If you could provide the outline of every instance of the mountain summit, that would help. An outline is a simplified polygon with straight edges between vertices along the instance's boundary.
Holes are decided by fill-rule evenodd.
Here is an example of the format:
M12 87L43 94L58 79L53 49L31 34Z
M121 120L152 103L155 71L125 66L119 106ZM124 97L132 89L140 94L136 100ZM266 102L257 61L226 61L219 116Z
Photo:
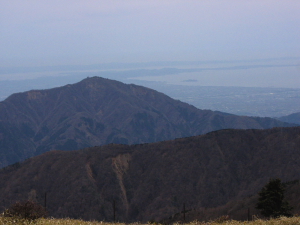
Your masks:
M78 83L47 90L33 90L12 95L0 103L0 167L2 167L51 150L74 150L87 147L112 143L127 144L154 142L203 134L211 131L228 128L239 128L243 129L254 128L261 129L282 126L290 126L292 125L269 118L258 118L240 116L207 110L200 110L190 105L171 98L154 90L132 84L128 85L117 81L96 77L85 79Z

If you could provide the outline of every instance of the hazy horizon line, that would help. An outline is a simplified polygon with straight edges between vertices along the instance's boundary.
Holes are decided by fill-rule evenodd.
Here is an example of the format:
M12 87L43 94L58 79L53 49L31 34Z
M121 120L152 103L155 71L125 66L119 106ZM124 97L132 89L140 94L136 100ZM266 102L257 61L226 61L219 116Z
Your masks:
M160 67L193 66L201 66L209 64L215 64L244 63L272 62L277 61L284 61L299 60L299 63L293 64L267 65L260 65L261 67L268 66L274 67L281 66L300 66L300 57L279 57L277 58L249 59L235 60L211 60L203 61L205 60L197 61L160 61L138 62L124 63L120 62L102 63L85 65L81 64L77 65L69 65L37 66L10 66L6 67L4 66L0 66L0 75L9 74L21 73L36 72L61 72L73 70L120 70L143 68ZM236 67L244 67L242 65ZM258 64L254 66L259 66ZM226 68L225 66L221 68ZM242 69L247 69L246 67ZM233 68L234 66L229 68Z

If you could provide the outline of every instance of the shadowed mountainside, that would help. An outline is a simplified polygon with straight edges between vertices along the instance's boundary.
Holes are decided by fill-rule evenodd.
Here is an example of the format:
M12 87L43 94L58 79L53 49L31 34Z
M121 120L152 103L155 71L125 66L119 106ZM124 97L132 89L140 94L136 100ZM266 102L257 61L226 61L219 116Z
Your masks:
M198 209L206 207L215 207L223 205L230 201L239 200L257 193L268 180L275 177L287 181L300 179L300 127L293 128L276 128L264 130L224 130L216 131L203 135L150 144L128 145L112 144L99 147L92 147L77 151L52 151L0 170L0 205L7 206L17 200L33 199L44 205L44 194L47 193L47 208L52 216L102 220L109 221L113 219L112 203L115 199L117 220L122 221L140 221L159 220L168 217L181 210L184 202L187 208Z
M34 90L22 93L13 94L4 101L0 102L0 167L2 167L51 150L74 150L86 147L115 143L125 144L148 143L202 134L216 130L228 128L238 128L243 129L254 128L259 129L292 125L269 118L258 118L237 116L208 110L200 110L190 105L173 99L159 92L137 85L127 85L117 81L95 77L85 79L78 83L48 90Z
M259 210L256 209L256 205L259 197L258 193L250 196L237 199L230 201L224 205L216 207L210 208L203 207L201 208L186 208L185 219L186 222L199 221L210 221L218 219L225 218L241 221L247 221L257 218L268 219L261 215ZM285 191L284 195L286 200L288 201L289 205L293 207L292 211L291 211L293 215L299 215L300 209L300 204L299 200L300 192L300 180L292 180L284 183ZM169 223L173 223L179 221L183 221L183 213L182 208L181 210L169 217L162 220L160 222Z

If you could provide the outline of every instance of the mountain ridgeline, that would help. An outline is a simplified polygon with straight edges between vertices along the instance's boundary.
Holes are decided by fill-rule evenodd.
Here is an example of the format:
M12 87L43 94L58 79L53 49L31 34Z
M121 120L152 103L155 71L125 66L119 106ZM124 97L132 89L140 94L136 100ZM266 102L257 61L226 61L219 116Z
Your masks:
M188 211L221 206L229 202L239 201L238 207L232 207L226 212L226 207L221 211L225 214L233 215L237 210L244 209L243 214L247 216L247 197L255 194L267 183L270 178L279 178L286 182L300 179L300 127L292 128L275 128L264 130L234 130L230 129L211 132L203 135L156 143L132 145L113 144L74 151L51 151L29 159L24 162L6 167L0 170L0 205L3 209L15 201L30 199L44 205L45 193L47 197L47 207L50 216L113 221L113 202L116 206L116 219L122 222L160 220L167 218L181 211L184 202ZM293 205L297 213L300 209L299 195L290 195L298 205ZM201 219L197 213L195 219Z
M295 113L285 116L277 118L279 119L279 120L284 122L296 124L300 125L300 113Z
M128 144L149 143L203 134L211 131L229 128L247 129L251 128L262 129L266 128L291 126L290 124L269 118L259 118L240 116L207 110L200 110L190 105L171 98L161 93L141 86L124 84L120 82L98 77L86 78L79 83L46 90L34 90L22 93L13 94L5 100L0 103L0 167L2 167L51 150L74 150L92 146L98 146L111 143Z

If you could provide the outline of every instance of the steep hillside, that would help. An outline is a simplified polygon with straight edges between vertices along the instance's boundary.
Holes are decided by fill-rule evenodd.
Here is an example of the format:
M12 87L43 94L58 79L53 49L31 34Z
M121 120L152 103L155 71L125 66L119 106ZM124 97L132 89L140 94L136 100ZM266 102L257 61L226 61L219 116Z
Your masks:
M270 178L278 177L285 181L300 179L300 128L276 128L265 130L225 130L215 131L204 135L149 144L129 145L112 144L99 147L94 147L76 151L52 151L0 170L0 205L7 206L17 200L32 199L44 204L44 197L47 192L47 207L51 216L103 220L108 221L113 219L113 201L116 201L116 213L118 221L138 221L159 220L170 216L181 210L184 202L187 209L199 209L207 207L215 207L223 205L230 201L239 200L257 193ZM299 200L298 196L293 197Z
M190 105L173 99L161 93L144 87L133 85L128 85L115 81L96 77L92 77L75 84L47 90L35 90L12 95L0 104L0 167L2 167L51 150L73 150L91 146L97 146L110 143L133 144L154 142L202 134L215 130L227 128L256 128L258 129L291 125L269 118L260 118L242 117L224 113L198 109Z

